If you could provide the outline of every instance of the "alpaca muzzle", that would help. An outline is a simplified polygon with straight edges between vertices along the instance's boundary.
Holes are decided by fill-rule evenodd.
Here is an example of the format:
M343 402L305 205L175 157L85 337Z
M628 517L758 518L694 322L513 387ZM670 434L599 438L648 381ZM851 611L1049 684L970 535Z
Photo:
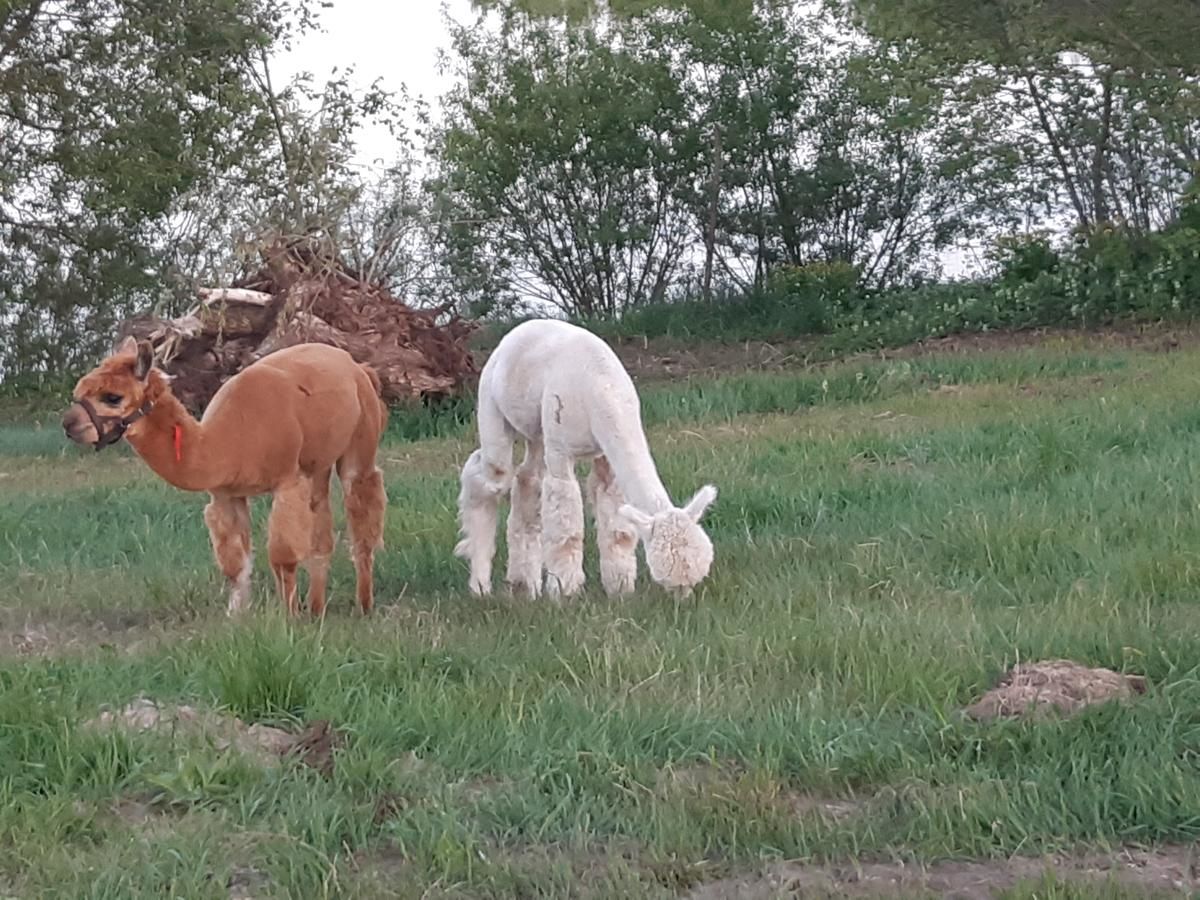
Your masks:
M148 414L154 406L148 399L138 409L126 416L115 416L101 415L85 397L75 401L63 418L63 425L68 437L78 441L77 432L79 416L73 414L75 406L83 411L96 433L96 440L91 444L97 452L120 441L130 426Z

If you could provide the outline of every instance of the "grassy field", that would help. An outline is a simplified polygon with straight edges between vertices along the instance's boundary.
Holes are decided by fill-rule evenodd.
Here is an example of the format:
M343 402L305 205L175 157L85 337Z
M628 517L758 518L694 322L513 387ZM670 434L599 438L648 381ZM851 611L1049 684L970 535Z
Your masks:
M1156 353L1059 341L1036 349L653 385L643 399L661 474L678 500L710 480L722 491L707 520L718 554L711 579L690 600L676 603L648 583L629 601L606 600L589 546L589 594L568 606L469 597L464 564L452 557L457 468L470 449L471 431L450 418L426 430L401 416L381 453L391 502L374 619L352 614L352 568L340 550L327 621L289 624L279 612L260 551L255 612L231 623L200 515L204 499L162 485L125 449L93 455L68 446L54 424L0 428L0 897L750 897L959 892L962 897L1133 897L1195 884L1189 848L1200 829L1200 350ZM1066 720L977 724L960 715L1013 661L1056 657L1147 675L1152 689L1135 703L1098 707ZM330 773L218 749L187 732L99 730L85 723L140 696L294 728L324 718L346 733ZM261 547L265 504L258 504L255 537Z

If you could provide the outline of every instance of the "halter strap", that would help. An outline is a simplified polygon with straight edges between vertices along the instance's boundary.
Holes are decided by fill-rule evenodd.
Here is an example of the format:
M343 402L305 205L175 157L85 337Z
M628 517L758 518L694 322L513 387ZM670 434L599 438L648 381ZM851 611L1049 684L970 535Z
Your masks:
M130 426L148 414L153 408L153 403L148 399L135 411L124 417L100 415L88 399L82 398L77 401L87 414L97 433L97 440L93 446L96 451L120 441ZM109 430L105 431L105 424L116 423Z

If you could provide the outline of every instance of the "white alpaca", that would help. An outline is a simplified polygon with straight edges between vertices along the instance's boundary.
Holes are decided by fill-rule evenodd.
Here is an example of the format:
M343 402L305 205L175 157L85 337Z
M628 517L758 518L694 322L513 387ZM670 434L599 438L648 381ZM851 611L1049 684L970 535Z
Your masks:
M479 445L462 469L459 509L462 538L454 552L470 561L470 589L477 594L490 594L500 498L511 493L511 508L507 524L508 558L507 581L512 589L538 595L545 569L545 589L551 596L575 594L583 585L584 510L574 464L581 458L593 459L587 487L596 523L603 586L610 595L632 591L636 582L638 538L644 543L647 565L654 582L684 596L707 575L714 555L711 541L697 523L718 492L712 485L703 486L683 509L674 506L659 477L644 434L636 388L614 352L601 339L581 328L555 320L535 320L517 326L503 338L481 371L478 402ZM519 436L527 444L523 462L513 470L513 444Z

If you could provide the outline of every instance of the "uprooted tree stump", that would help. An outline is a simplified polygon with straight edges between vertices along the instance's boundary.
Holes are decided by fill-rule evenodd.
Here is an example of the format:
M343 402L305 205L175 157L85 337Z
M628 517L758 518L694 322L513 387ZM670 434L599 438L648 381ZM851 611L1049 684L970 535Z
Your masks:
M172 320L144 314L124 321L118 339L131 335L151 342L159 366L174 377L173 392L193 412L199 414L226 380L270 353L298 343L314 342L336 345L375 370L382 381L384 400L390 403L432 402L456 396L474 384L479 373L467 342L476 324L450 314L448 307L418 310L393 297L383 285L371 282L349 268L328 244L312 236L268 245L259 252L263 263L227 288L201 288L198 305L185 315Z

